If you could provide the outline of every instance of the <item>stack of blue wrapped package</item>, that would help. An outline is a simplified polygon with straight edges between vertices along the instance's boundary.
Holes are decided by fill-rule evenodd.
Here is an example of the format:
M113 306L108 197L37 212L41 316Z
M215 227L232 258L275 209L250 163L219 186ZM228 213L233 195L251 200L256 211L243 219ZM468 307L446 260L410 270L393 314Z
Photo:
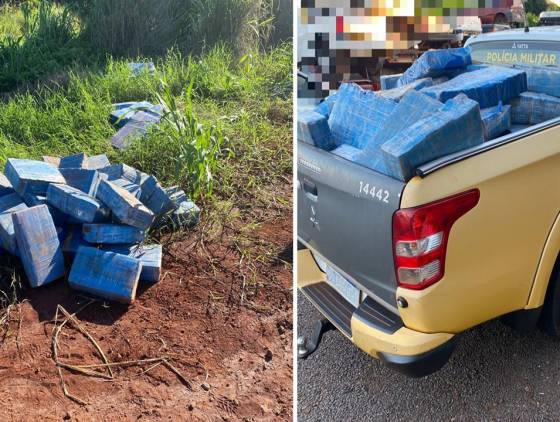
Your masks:
M512 123L518 125L534 125L560 116L560 98L542 93L529 92L525 92L511 101Z
M460 95L445 103L439 111L420 120L396 134L382 145L380 150L385 164L386 174L399 180L407 181L414 175L413 171L419 166L434 159L483 143L483 133L479 105L464 95Z
M493 139L509 131L511 127L511 105L504 105L500 102L497 106L480 110L483 124L485 141Z
M38 287L64 277L67 268L71 268L70 285L100 297L130 303L135 299L137 281L157 282L161 271L161 245L138 245L146 240L146 231L151 228L167 226L172 222L174 229L197 224L200 211L181 189L175 186L164 189L155 177L123 164L110 165L106 156L89 157L82 153L62 158L47 157L47 161L8 159L4 175L0 173L0 246L4 251L20 258L31 287ZM119 295L114 296L114 289L120 285L125 286ZM122 186L131 186L139 195L135 196ZM107 247L107 253L98 254L98 247ZM142 270L145 263L146 271Z
M443 105L442 103L420 92L413 90L406 94L394 109L390 116L383 124L379 130L355 159L356 162L384 174L387 174L383 158L380 152L381 145L396 134L420 120L440 110Z
M483 68L462 74L441 84L422 89L421 91L443 102L460 94L465 94L470 98L478 102L481 108L485 108L495 106L501 101L505 103L527 90L527 80L526 75L523 71L511 68L498 66L489 66Z
M336 100L329 116L328 124L332 135L337 145L348 144L358 148L363 148L371 137L373 137L382 124L390 115L397 103L391 100L382 97L373 92L361 89L358 85L352 84L343 84L337 94Z
M464 48L452 48L454 49L436 50L427 51L414 62L404 73L397 83L397 86L402 86L410 83L418 79L429 77L435 77L445 75L448 71L456 69L463 69L472 63L471 57L469 51Z

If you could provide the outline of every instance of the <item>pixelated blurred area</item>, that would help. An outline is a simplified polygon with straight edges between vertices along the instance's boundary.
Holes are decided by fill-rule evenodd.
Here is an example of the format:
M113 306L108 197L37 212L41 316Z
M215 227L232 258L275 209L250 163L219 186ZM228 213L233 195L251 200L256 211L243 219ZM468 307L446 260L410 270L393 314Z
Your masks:
M297 97L318 100L325 97L337 89L342 81L354 80L368 90L377 88L380 74L400 73L423 51L430 48L444 48L461 46L468 36L480 33L482 23L500 23L516 26L523 25L524 15L521 0L298 0L298 63L301 78Z

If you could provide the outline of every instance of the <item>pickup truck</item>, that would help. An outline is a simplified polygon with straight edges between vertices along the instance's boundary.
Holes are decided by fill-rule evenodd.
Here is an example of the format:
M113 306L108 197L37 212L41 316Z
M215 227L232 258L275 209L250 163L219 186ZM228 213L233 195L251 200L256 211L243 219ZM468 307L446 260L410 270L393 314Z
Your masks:
M560 117L522 128L479 145L435 160L417 167L413 179L402 182L303 142L297 142L297 282L299 290L325 317L314 334L312 349L316 347L327 324L331 324L362 350L393 368L413 377L426 376L440 369L450 359L459 333L498 317L514 328L528 330L539 327L552 336L560 336ZM467 44L474 62L487 63L532 65L547 54L547 63L560 64L560 26L502 31L480 35L470 39ZM306 343L303 337L297 340L304 357ZM521 47L524 54L514 54Z

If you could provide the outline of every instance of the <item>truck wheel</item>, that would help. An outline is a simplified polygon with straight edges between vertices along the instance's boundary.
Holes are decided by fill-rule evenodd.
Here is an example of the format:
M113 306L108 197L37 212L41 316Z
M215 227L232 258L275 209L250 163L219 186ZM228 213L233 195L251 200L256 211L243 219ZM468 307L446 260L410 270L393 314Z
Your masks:
M540 323L542 330L547 334L551 336L558 337L560 336L560 259L557 259L549 283L549 285L546 296Z
M508 23L508 21L505 15L501 13L499 13L495 15L494 20L494 24L507 25Z

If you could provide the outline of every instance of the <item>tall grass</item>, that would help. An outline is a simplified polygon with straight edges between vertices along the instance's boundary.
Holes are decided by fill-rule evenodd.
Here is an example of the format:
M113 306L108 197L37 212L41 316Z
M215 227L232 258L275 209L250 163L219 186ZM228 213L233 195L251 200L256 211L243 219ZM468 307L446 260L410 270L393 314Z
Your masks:
M103 51L113 55L130 57L140 55L163 55L172 47L186 54L199 53L210 49L217 44L226 43L242 52L248 51L260 46L275 45L291 37L291 23L292 9L290 0L109 0L67 0L66 3L80 16L83 29L82 37L98 51Z
M20 31L21 35L15 30L4 35L0 42L0 92L8 91L26 82L36 80L76 61L83 61L84 55L84 48L77 38L76 22L68 11L57 7L47 2L41 2L38 8L33 8L26 3L21 6L22 20Z

